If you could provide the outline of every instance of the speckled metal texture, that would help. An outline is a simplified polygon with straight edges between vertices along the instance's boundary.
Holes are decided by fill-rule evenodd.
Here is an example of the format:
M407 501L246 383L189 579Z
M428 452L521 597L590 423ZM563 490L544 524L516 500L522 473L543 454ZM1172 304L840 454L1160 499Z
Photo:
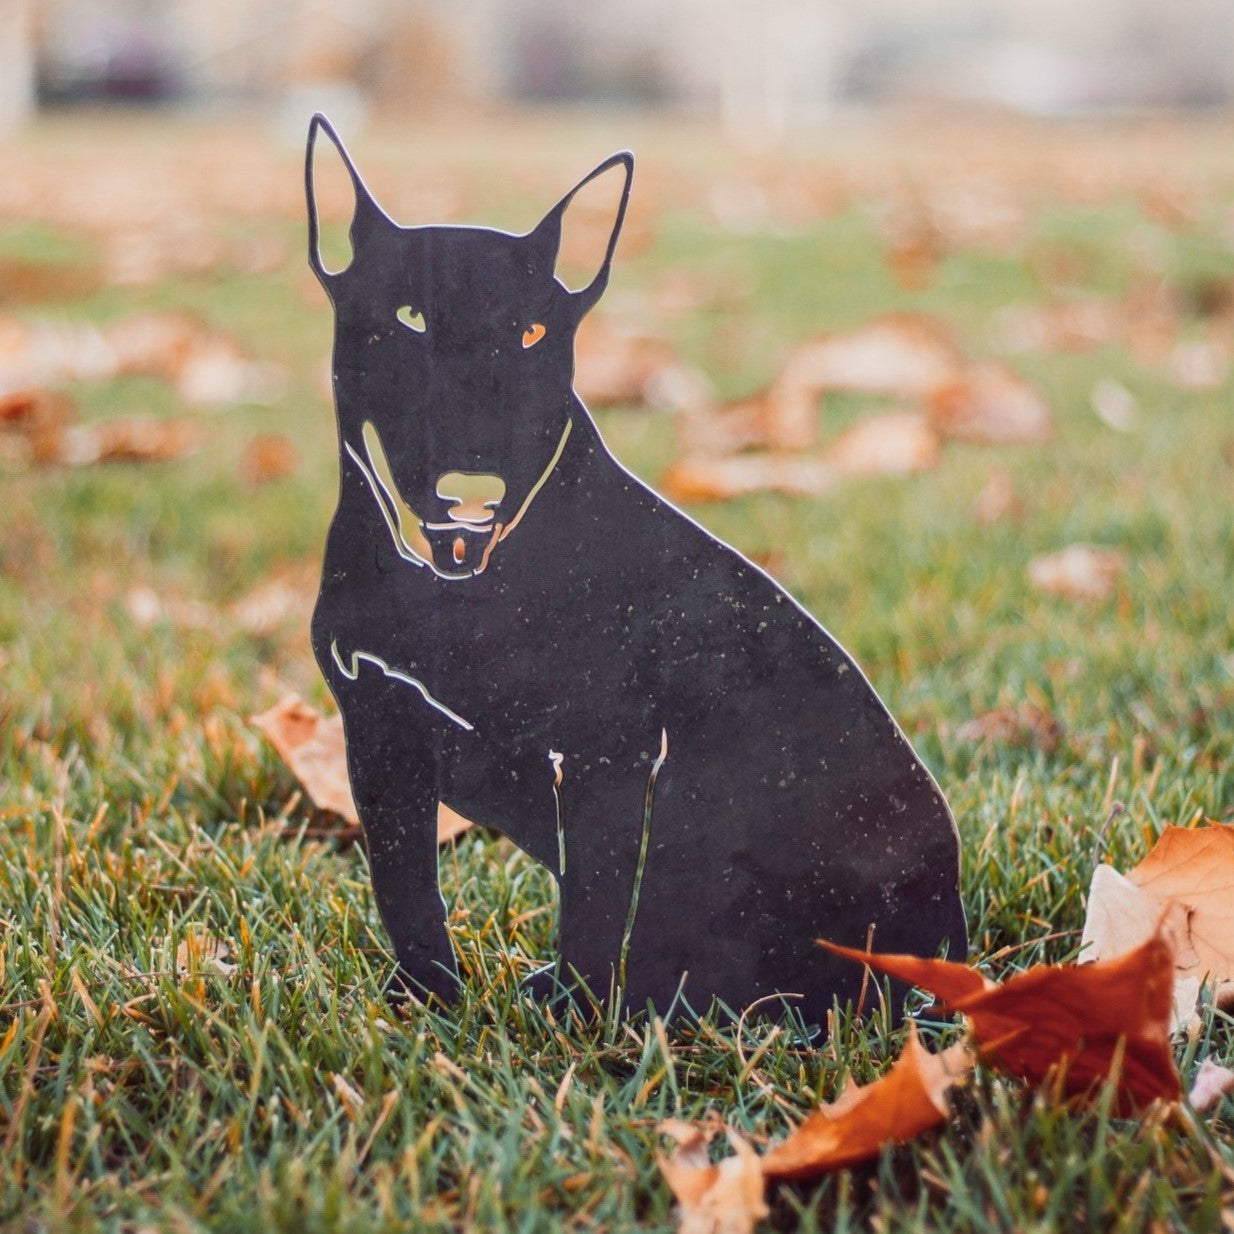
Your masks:
M634 160L623 152L602 163L524 236L461 226L398 226L379 209L327 121L315 117L308 139L310 258L335 308L334 377L341 477L312 627L314 650L344 717L351 782L369 843L374 891L406 984L420 996L453 997L458 979L437 875L437 802L505 834L554 874L560 889L558 957L528 981L544 997L583 983L602 1004L620 994L624 1011L705 1012L716 998L734 1012L779 993L811 1023L823 1023L834 999L856 998L862 972L816 947L818 937L884 951L965 955L957 834L942 794L853 660L774 580L633 477L612 457L572 386L574 329L604 291L628 199ZM625 178L609 242L588 285L569 291L554 274L563 216L579 188L601 174ZM320 260L312 168L315 142L324 132L348 170L355 193L351 265L330 273Z

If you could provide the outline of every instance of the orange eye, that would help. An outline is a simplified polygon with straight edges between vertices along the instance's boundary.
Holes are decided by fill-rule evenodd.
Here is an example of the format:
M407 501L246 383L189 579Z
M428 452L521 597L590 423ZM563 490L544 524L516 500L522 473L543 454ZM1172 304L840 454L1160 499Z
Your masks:
M524 332L522 338L522 344L525 350L537 344L546 335L546 327L540 323L535 323Z

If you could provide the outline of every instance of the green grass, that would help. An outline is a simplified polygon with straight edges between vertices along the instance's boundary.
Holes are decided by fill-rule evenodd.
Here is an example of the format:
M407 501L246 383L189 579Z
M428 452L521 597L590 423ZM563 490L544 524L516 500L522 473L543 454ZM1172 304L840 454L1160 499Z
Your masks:
M289 687L325 703L303 620L258 637L236 627L227 607L272 573L313 570L335 494L334 427L317 378L329 349L328 305L305 289L298 223L277 211L252 225L289 240L287 265L262 277L223 271L173 278L150 290L102 286L68 303L9 305L19 315L101 320L154 305L188 309L293 372L286 398L269 407L199 414L205 445L192 459L163 466L0 472L0 1230L328 1231L671 1228L671 1198L655 1167L657 1119L715 1109L756 1140L782 1134L847 1075L867 1082L897 1055L902 1033L877 1014L861 1026L840 1012L831 1042L809 1049L758 1024L679 1031L553 1018L518 994L518 980L552 947L552 881L501 839L473 832L443 854L442 877L465 978L461 1004L447 1014L386 1005L390 962L360 851L300 837L310 817L293 781L245 720ZM1234 818L1234 480L1231 388L1189 394L1113 346L1091 353L1016 357L1015 366L1047 394L1058 418L1055 441L1037 448L948 447L939 469L911 479L857 481L814 501L767 495L693 511L715 532L761 560L854 652L939 778L960 824L973 957L995 975L1074 957L1093 863L1133 864L1163 824ZM1018 251L947 256L929 289L907 293L886 272L872 210L861 200L792 234L731 236L686 204L662 217L651 249L617 265L611 293L646 290L669 269L735 282L737 302L671 323L679 348L732 394L755 388L797 337L890 310L930 311L975 355L990 353L989 315L1002 305L1043 296L1027 257L1040 244L1071 252L1085 291L1118 292L1133 280L1136 229L1155 227L1169 274L1186 290L1231 278L1227 196L1217 190L1194 221L1166 230L1123 199L1092 206L1044 199ZM806 1230L1220 1230L1234 1199L1233 1102L1202 1125L1183 1111L1134 1122L1075 1112L982 1074L942 1132L818 1184L775 1189L771 1225ZM1080 539L1123 549L1131 565L1109 602L1078 606L1029 589L1028 559ZM955 733L974 714L1026 700L1048 709L1063 729L1053 752L965 743ZM618 457L654 481L678 449L670 421L649 412L608 412L601 423ZM94 250L83 236L33 221L0 233L3 260L87 265ZM85 418L140 411L183 415L167 387L130 380L73 390ZM240 477L242 451L257 432L287 433L302 457L293 477L253 490ZM1103 375L1122 380L1140 401L1139 431L1116 435L1088 409L1089 389ZM125 598L136 585L207 608L205 622L136 625ZM971 507L992 466L1008 470L1024 509L1020 520L981 527ZM1210 1011L1197 1038L1176 1046L1185 1083L1203 1058L1234 1059L1234 1024ZM201 932L226 941L235 971L176 971L178 944ZM503 222L524 227L558 184L503 190ZM481 186L500 158L480 141L449 157Z

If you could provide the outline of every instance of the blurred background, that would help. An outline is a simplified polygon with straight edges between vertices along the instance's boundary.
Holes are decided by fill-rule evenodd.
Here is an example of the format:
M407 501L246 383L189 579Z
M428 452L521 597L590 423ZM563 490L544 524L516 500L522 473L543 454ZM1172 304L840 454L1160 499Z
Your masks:
M1047 116L1150 107L1219 107L1234 93L1234 7L1225 0L1038 0L672 0L631 0L617 7L556 0L260 0L3 0L3 119L16 124L42 106L96 99L279 104L318 90L363 106L422 107L461 102L609 103L681 112L717 120L728 130L783 132L853 107L925 101L1009 107Z

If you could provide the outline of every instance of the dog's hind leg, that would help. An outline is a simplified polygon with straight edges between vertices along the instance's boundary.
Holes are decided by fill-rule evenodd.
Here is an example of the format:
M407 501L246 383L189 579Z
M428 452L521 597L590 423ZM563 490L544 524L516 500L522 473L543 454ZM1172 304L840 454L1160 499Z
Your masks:
M534 996L542 997L559 988L583 985L596 1000L607 1003L624 983L624 956L632 921L637 912L640 865L646 850L648 808L653 796L657 750L621 757L566 757L559 794L562 816L564 866L558 874L560 891L559 964L556 973L548 970L535 974L524 984Z

